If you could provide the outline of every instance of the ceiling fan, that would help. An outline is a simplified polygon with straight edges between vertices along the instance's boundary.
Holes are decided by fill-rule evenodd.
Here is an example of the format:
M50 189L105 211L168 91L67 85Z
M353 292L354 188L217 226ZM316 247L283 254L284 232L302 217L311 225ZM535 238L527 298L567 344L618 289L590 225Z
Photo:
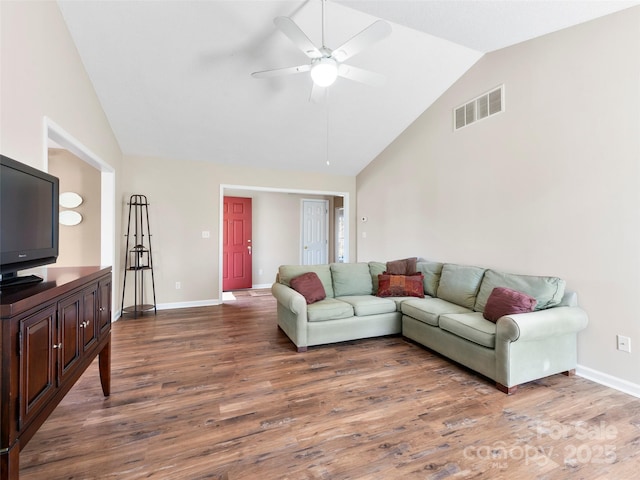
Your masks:
M347 60L371 45L389 35L391 31L390 24L382 20L376 21L334 50L327 47L325 43L325 0L322 0L322 44L320 48L316 47L306 35L291 18L282 16L276 17L274 23L301 51L311 59L311 63L295 66L251 73L254 78L261 78L309 72L313 82L310 100L317 101L327 87L333 84L338 76L373 86L381 86L386 79L383 75L344 63Z

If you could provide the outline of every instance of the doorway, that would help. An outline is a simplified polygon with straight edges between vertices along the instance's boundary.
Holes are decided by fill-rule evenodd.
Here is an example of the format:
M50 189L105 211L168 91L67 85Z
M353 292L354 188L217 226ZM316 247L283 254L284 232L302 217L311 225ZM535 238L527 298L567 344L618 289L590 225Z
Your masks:
M223 202L223 291L247 289L252 287L252 198L225 196Z
M113 265L115 277L117 271L114 261L116 257L115 252L116 229L115 196L115 170L108 164L88 149L72 136L46 116L44 122L43 156L45 160L46 169L48 169L48 155L50 146L62 148L68 151L100 172L100 265ZM113 311L116 318L119 316L114 307ZM117 282L113 282L114 288ZM111 295L115 299L117 295Z
M328 200L302 199L302 228L301 251L301 265L315 265L328 263L328 214L329 204Z
M279 264L294 264L300 261L299 249L299 242L301 236L299 224L296 220L295 231L289 231L288 226L291 222L292 216L282 220L282 224L273 222L268 215L259 212L256 205L253 205L254 227L268 228L269 232L277 231L272 244L266 245L261 240L258 246L251 245L255 253L252 257L252 262L254 269L253 278L259 288L266 288L272 284ZM348 262L351 254L351 230L352 216L351 199L352 193L345 191L333 191L311 190L292 188L267 187L250 185L226 184L222 183L219 190L219 230L218 255L220 268L218 270L218 297L223 301L227 296L223 294L223 248L224 196L241 196L258 193L273 193L287 195L339 197L344 210L344 222L343 226L344 244L341 261ZM268 265L259 264L259 258L267 258ZM290 239L294 239L294 244L289 248L282 248L283 244L290 245ZM279 252L276 259L270 253L273 248ZM260 255L258 251L267 252L267 254ZM300 212L299 203L296 209ZM252 234L259 235L255 230ZM288 257L291 252L294 257ZM255 240L260 240L256 235Z

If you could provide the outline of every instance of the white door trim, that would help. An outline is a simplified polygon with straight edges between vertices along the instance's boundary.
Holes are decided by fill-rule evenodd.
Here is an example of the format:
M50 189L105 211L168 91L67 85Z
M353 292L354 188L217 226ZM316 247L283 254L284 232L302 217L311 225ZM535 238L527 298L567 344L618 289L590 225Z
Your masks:
M43 120L43 150L44 168L48 172L48 152L50 141L54 142L61 147L69 151L82 160L101 172L101 208L100 249L101 265L112 266L114 273L114 278L112 282L112 315L114 319L119 317L120 313L115 310L116 300L115 288L117 283L115 278L116 268L115 264L116 252L116 226L115 203L115 169L98 156L49 118L45 116Z

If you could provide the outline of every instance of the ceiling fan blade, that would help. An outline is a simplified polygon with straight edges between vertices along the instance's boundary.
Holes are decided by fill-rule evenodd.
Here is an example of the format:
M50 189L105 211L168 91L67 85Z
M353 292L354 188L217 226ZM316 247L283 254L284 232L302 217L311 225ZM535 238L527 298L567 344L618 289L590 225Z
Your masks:
M391 28L390 24L382 20L378 20L366 28L339 47L334 50L331 56L339 62L342 62L360 52L367 47L391 34Z
M301 66L288 67L277 69L263 71L253 72L251 75L256 78L265 78L277 76L307 72L311 70L311 65L299 65Z
M360 68L344 64L340 64L338 68L338 76L366 84L371 86L378 87L382 86L386 83L386 78L384 75Z
M308 57L313 59L322 57L322 53L320 51L311 41L303 31L288 17L281 16L275 18L274 21L275 25Z
M318 86L313 81L312 83L312 87L311 94L309 100L309 101L313 103L319 103L326 97L327 89L328 88Z

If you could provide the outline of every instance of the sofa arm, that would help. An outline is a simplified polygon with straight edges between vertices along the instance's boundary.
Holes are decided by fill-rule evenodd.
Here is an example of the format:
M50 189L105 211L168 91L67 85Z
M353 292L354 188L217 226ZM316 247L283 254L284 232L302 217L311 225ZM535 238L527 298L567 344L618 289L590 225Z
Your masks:
M305 351L308 345L307 324L307 305L304 296L286 285L277 282L272 285L272 295L277 299L277 321L280 328L291 340L297 347L299 351Z
M498 341L526 341L542 339L580 331L587 326L588 320L586 312L578 307L554 307L548 309L525 313L502 316L497 322L496 336Z
M304 296L295 290L283 284L275 282L272 286L272 294L281 305L285 307L297 316L303 315L305 323L306 321L307 304Z

